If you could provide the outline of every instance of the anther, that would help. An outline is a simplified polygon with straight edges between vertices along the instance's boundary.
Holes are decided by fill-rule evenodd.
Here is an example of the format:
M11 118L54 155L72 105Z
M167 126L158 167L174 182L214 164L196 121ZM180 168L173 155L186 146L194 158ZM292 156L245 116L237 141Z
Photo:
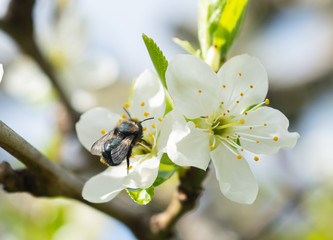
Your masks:
M226 116L226 113L223 113L223 116Z
M274 141L278 141L278 137L276 135L273 139Z
M226 85L224 84L221 86L224 88L226 88Z
M156 127L154 123L152 124L152 128L154 128L155 130Z
M215 149L214 148L213 144L212 146L211 144L209 148L211 149L209 150L211 150Z
M221 104L224 104L223 100L222 102L221 100Z
M101 131L101 135L102 133L104 135L106 132L103 128Z
M137 155L133 153L132 153L131 156L131 158L133 158Z
M240 72L237 74L240 76L242 76L242 73Z
M122 122L122 119L119 119L118 122Z
M144 116L147 117L151 114L147 112L144 112Z
M228 113L230 113L230 110L227 110Z
M246 112L243 114L248 115L248 113Z
M256 155L254 158L255 161L258 161L259 159L258 155L257 157Z
M258 139L256 142L257 143L259 143Z
M253 88L253 85L250 85L250 88Z
M202 93L202 90L200 89L199 88L198 93Z
M229 136L226 136L227 139L229 139Z
M242 136L238 135L238 139L239 138Z
M133 168L134 167L130 166L126 169L129 170Z
M267 126L266 122L264 125L265 126Z
M240 96L243 96L244 95L242 91L240 94Z
M125 119L127 116L124 114L122 114L122 118Z
M236 101L236 103L239 103L239 101Z
M153 138L153 137L152 133L149 133L148 136L152 138Z
M241 151L244 151L243 147L242 149L241 147Z
M237 156L238 159L241 159L242 157L239 153Z
M265 104L269 105L268 104L270 103L269 99L265 99Z
M145 131L148 129L145 127L143 127L142 130Z
M245 122L244 118L243 120L242 118L239 122L240 124L244 124Z
M210 134L213 135L214 133L214 131L210 131Z
M125 108L129 108L130 107L129 103L125 103L124 106Z
M252 128L254 127L249 127L250 130L254 129Z
M197 128L198 128L198 125L196 123L194 127Z
M163 121L162 118L161 119L159 116L158 121L162 122Z
M132 120L137 121L138 121L138 118L136 117Z

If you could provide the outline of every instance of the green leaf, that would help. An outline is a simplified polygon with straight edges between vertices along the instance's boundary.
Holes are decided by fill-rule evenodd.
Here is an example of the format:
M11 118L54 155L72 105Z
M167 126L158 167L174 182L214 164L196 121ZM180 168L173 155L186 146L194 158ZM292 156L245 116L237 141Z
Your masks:
M205 59L209 48L213 45L213 37L218 27L224 8L226 4L227 0L199 0L199 10L198 31L198 35L201 48L202 56Z
M173 163L169 158L165 152L162 156L159 168L158 175L154 183L153 184L155 187L161 184L170 178L178 170L178 166Z
M152 186L146 189L126 189L126 190L131 198L137 203L141 205L145 205L149 203L152 199L154 195L154 186Z
M200 55L200 52L198 55L198 52L192 47L191 43L185 40L180 39L180 38L175 37L174 36L173 41L189 53L196 56Z
M152 39L148 37L144 34L142 34L142 39L143 37L144 42L149 53L150 57L157 72L160 78L162 85L167 89L166 81L165 78L165 74L168 64L168 62L163 54L163 53L157 45Z
M223 59L226 55L230 49L236 37L239 32L240 28L245 17L247 6L248 0L229 0L224 7L222 15L215 33L213 37L214 42L220 50L220 58Z

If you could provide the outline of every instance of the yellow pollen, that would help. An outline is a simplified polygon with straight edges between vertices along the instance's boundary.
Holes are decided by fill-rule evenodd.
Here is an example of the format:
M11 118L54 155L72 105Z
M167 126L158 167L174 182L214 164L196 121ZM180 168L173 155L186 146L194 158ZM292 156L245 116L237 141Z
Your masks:
M142 130L145 131L148 129L145 127L143 127Z
M222 102L221 100L221 104L224 104L223 100Z
M238 75L241 76L242 76L242 73L239 72Z
M125 103L124 106L125 108L129 108L130 107L129 103Z
M104 135L106 132L103 128L101 131L101 135L102 133Z
M269 99L265 99L265 104L269 104L270 103Z
M241 147L241 151L244 151L243 147L242 149Z
M154 123L152 124L152 128L154 128L155 130L156 127Z
M147 112L144 112L144 116L147 117L151 114Z
M163 121L162 118L161 119L159 116L158 121L162 122Z
M198 125L195 124L195 128L198 128Z
M276 135L273 139L274 141L278 141L278 137Z
M237 158L240 159L243 157L239 154L238 156L237 154Z
M264 125L265 126L267 126L266 122Z
M215 131L210 131L210 135L211 133L213 136L214 132Z
M152 133L149 133L148 136L152 138L153 138L153 137Z
M199 88L198 93L202 93L202 90L200 89Z
M253 85L250 85L250 88L253 88Z
M136 117L132 120L137 121L138 121L138 118Z
M214 148L213 144L212 146L211 144L209 148L211 149L209 150L211 150L215 149Z
M256 142L257 143L259 143L258 139Z
M240 94L240 96L243 96L244 95L242 91Z
M244 118L243 120L242 118L239 122L240 124L244 124L245 122Z
M126 169L129 170L133 168L134 167L130 166Z
M122 114L122 118L125 119L127 116L124 114Z
M254 158L255 161L258 161L259 159L258 155L257 157L256 155Z
M132 153L131 156L131 158L133 158L137 155L133 153Z
M145 106L145 102L141 102L140 106L143 106L141 107Z
M239 101L236 101L236 103L239 103Z
M230 136L226 136L227 140L229 137Z
M226 85L224 84L221 86L224 88L226 88Z
M249 127L249 128L251 131L253 127Z

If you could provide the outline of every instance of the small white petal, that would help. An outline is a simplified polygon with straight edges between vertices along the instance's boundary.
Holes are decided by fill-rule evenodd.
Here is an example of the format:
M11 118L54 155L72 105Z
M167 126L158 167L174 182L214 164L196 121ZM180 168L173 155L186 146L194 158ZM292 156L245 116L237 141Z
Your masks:
M154 120L150 120L141 124L147 128L147 132L151 132L156 131L150 126L154 123L157 127L161 124L159 123L158 118L163 116L165 112L165 95L164 88L161 83L158 77L155 73L150 70L145 70L135 81L133 89L133 97L130 109L129 110L133 118L136 117L141 121L149 117L154 117ZM143 114L149 113L148 117Z
M221 144L216 148L211 153L212 160L214 164L217 178L219 182L220 188L223 194L229 199L236 202L245 204L249 204L253 203L256 198L258 191L258 186L256 181L247 162L244 158L238 159L236 155L234 154L227 148Z
M217 75L221 83L220 87L222 90L222 97L221 99L224 103L223 107L229 110L233 113L238 114L248 107L254 104L257 104L264 101L268 90L268 80L267 73L264 67L257 58L249 56L244 54L244 55L235 56L229 60L222 66ZM225 88L221 87L225 84Z
M149 159L144 159L145 155L141 155L134 158L135 159L131 158L131 164L132 168L129 175L125 177L124 184L127 188L147 188L151 186L154 182L158 174L158 170L160 161L160 158L156 157L148 158Z
M107 202L113 199L120 191L124 189L123 183L125 177L127 173L126 168L126 162L124 161L121 165L117 166L113 166L108 168L103 172L93 177L86 182L83 188L82 194L83 198L90 202L99 203Z
M241 125L237 125L235 128L236 134L241 136L240 139L241 146L250 151L254 153L261 154L272 154L277 152L281 148L293 148L295 145L300 134L293 132L288 132L289 122L285 115L279 111L275 109L268 107L261 107L253 111L249 111L246 116L244 114L245 124Z
M185 119L178 113L175 110L167 114L170 114L169 118L173 118L174 123L168 140L167 147L167 153L169 157L172 161L178 165L183 166L191 166L206 170L208 166L210 160L209 153L210 152L209 145L209 134L195 128L193 123L191 122L186 123Z
M166 80L169 92L174 101L174 106L188 118L193 119L202 116L210 115L218 108L220 100L219 99L221 85L215 73L211 67L199 58L191 55L178 55L169 65L166 72Z
M1 83L4 71L3 72L3 67L1 63L0 66L0 83Z
M104 130L108 132L115 128L118 122L121 117L117 114L113 113L108 110L104 108L95 108L88 111L81 115L80 120L76 124L76 130L79 140L84 147L89 151L91 150L91 146L100 138L104 135L100 131Z

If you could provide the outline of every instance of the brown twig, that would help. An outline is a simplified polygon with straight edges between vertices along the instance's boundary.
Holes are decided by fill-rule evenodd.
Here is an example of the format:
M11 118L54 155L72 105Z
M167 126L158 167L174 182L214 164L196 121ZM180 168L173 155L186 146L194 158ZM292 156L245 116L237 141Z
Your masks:
M66 108L71 118L72 126L76 123L79 118L79 114L74 110L70 103L69 99L66 95L55 74L52 68L48 62L43 56L38 47L34 38L34 29L33 25L32 12L35 0L12 0L9 5L7 12L5 16L0 22L0 28L13 38L21 49L24 52L32 57L39 65L42 70L48 77L51 83L56 90L58 94L61 101Z

